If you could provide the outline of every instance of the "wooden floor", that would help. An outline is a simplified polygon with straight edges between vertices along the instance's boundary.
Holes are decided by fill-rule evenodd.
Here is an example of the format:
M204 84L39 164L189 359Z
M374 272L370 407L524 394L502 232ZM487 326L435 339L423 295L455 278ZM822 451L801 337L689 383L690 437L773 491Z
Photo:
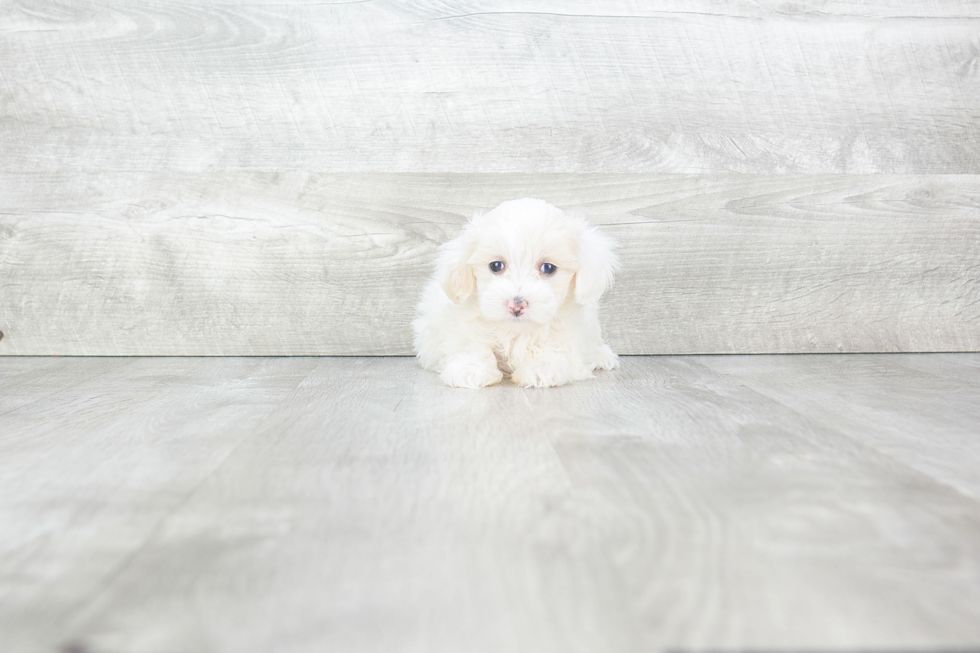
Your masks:
M627 358L619 371L564 388L533 391L504 386L478 391L448 390L406 358L0 358L0 647L6 653L76 650L90 653L549 652L963 649L980 643L980 354Z

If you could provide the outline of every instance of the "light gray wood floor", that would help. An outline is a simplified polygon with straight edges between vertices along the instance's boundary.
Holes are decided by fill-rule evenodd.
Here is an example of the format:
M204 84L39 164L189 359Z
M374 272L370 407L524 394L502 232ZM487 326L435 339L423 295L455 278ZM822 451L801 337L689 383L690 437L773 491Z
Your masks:
M0 358L0 629L4 653L76 650L128 653L436 651L534 652L777 649L787 650L930 649L980 645L980 354L626 358L621 370L569 387L536 392L505 385L481 391L448 390L406 358Z

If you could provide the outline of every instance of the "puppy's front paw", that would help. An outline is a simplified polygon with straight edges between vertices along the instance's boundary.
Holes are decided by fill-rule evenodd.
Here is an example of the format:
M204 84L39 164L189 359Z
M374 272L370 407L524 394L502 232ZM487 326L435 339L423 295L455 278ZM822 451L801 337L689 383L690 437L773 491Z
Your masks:
M612 352L611 348L607 345L603 344L600 348L596 356L594 369L611 370L617 368L619 365L619 360L617 355Z
M532 359L519 366L510 377L518 385L524 387L551 387L563 385L570 381L570 376L567 366L556 361L536 359Z
M440 377L445 384L452 387L467 388L477 388L492 385L502 380L502 372L496 367L495 358L492 364L482 357L473 355L460 355L449 359Z

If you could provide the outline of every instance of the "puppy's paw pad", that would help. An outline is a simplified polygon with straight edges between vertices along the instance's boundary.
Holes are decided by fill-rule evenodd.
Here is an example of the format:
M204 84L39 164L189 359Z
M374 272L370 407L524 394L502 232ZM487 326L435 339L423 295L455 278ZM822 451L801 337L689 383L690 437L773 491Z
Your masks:
M495 367L490 367L481 362L466 360L450 361L441 374L441 378L445 384L452 387L467 388L477 388L492 385L502 380L502 372Z
M594 369L611 370L619 367L619 357L611 351L608 345L604 345L597 354Z
M551 364L535 361L530 361L518 367L511 376L513 382L522 387L553 387L563 385L569 381L569 376Z

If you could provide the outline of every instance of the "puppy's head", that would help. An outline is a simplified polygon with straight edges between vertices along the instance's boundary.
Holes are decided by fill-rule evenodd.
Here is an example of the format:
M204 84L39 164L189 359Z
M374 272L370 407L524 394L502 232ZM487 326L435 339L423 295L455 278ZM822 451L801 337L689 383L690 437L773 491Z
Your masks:
M437 275L446 294L455 304L474 298L484 319L519 329L535 327L550 322L565 301L587 304L596 301L611 284L618 262L613 250L614 242L582 219L567 216L560 209L542 200L521 199L505 202L486 214L474 216L458 237L442 246L437 266Z

